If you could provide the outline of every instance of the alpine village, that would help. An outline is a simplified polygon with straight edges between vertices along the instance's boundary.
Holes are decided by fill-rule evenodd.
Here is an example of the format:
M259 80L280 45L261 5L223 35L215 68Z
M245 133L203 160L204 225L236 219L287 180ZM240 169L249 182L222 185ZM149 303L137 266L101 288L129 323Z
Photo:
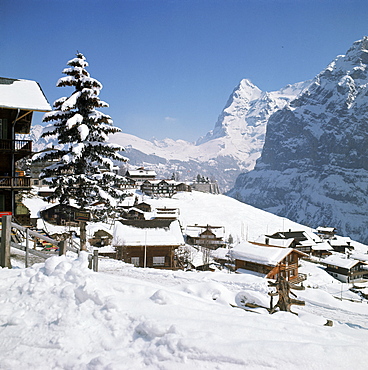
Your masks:
M232 221L225 217L220 201L224 198L215 179L196 174L191 181L180 182L175 173L168 179L158 178L155 168L131 167L124 156L124 148L109 141L108 136L120 131L109 116L97 110L108 105L98 97L102 84L87 73L88 64L83 54L77 53L76 57L70 60L63 72L66 76L59 79L57 87L74 87L74 92L68 97L56 100L51 108L39 84L31 80L0 78L0 213L2 222L0 263L3 268L12 268L12 259L24 261L26 267L55 256L77 256L82 253L87 254L89 267L97 272L103 261L116 260L137 269L149 269L195 271L199 274L218 271L228 274L249 274L267 279L271 291L269 295L270 306L243 299L236 307L252 311L261 307L271 313L281 310L291 312L291 306L305 306L305 301L292 298L290 289L302 290L310 286L307 273L300 270L303 261L317 266L338 283L346 284L360 302L367 302L368 254L356 249L358 243L345 236L339 236L339 230L332 225L321 225L315 229L295 226L284 226L289 221L282 218L278 227L267 233L267 224L259 215L255 221L265 231L257 235L244 221L235 234ZM36 152L27 136L31 131L33 112L43 112L44 129L42 137L54 136L59 144ZM201 199L201 203L191 214L186 205L194 197ZM211 212L205 210L203 204L212 206ZM273 304L273 296L278 296L278 302ZM333 325L332 320L327 320L326 325ZM215 212L219 217L208 217Z

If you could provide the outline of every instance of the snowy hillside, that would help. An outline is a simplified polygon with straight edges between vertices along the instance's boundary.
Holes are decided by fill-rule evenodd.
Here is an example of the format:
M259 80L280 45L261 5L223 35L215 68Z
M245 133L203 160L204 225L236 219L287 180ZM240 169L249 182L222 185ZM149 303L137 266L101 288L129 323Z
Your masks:
M367 95L368 87L368 37L354 43L345 55L340 55L323 71L316 77L311 85L296 99L282 109L273 114L268 121L267 133L262 155L254 170L239 176L234 187L229 194L247 203L263 209L315 227L321 224L336 227L340 233L364 242L368 242L368 193L367 189L368 173Z
M118 133L110 137L111 142L121 145L127 150L123 155L130 159L129 166L143 166L155 170L160 178L170 178L174 172L178 174L181 181L193 180L198 174L217 180L222 191L229 190L233 185L237 175L244 171L254 169L255 161L259 158L263 145L268 117L275 111L284 107L286 103L295 98L310 82L289 85L279 91L271 92L262 92L248 80L244 78L232 93L213 130L195 143L190 143L183 140L175 140L169 139L148 141L126 133ZM42 128L39 124L32 127L31 137L34 143L34 151L40 150L57 143L51 139L47 141L40 137Z
M0 368L9 369L165 369L287 369L364 369L368 360L366 345L368 338L368 303L350 290L351 285L338 282L325 272L321 266L303 261L299 271L308 276L305 291L296 291L298 298L306 302L305 306L292 308L299 316L284 312L277 312L271 316L265 308L251 309L251 312L230 305L244 307L244 301L268 307L270 300L267 280L250 274L238 274L221 271L215 272L174 271L137 268L116 260L100 258L98 274L87 269L87 254L83 251L78 259L71 251L66 257L52 257L45 262L26 269L18 251L12 258L13 270L0 269L0 327L3 346L0 355ZM303 230L308 228L247 205L225 196L193 192L176 194L173 198L142 199L154 207L180 208L180 220L183 227L197 223L225 226L226 239L230 234L237 240L257 238L260 234L289 228ZM25 201L33 215L46 204L33 197ZM367 254L367 247L355 242L356 251ZM90 223L87 228L90 232L101 226ZM137 194L124 201L132 205ZM331 319L333 326L324 326Z

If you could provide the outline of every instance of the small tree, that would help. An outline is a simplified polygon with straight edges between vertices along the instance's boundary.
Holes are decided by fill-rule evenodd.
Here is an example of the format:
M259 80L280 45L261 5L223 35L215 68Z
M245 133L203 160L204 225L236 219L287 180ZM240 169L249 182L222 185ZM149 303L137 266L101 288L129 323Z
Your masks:
M103 203L105 211L111 211L123 196L123 192L118 189L119 184L124 178L115 174L112 169L113 165L113 160L126 161L118 152L124 149L119 145L108 143L108 135L121 131L118 127L114 127L111 117L95 109L109 106L98 98L103 85L98 81L90 77L85 68L89 65L82 53L77 53L76 57L67 63L68 67L62 71L66 76L59 79L56 86L60 87L71 86L75 89L71 96L58 99L53 104L54 110L44 115L43 122L50 123L44 130L42 137L57 135L58 144L62 144L62 149L54 149L48 152L42 153L35 158L36 161L52 162L52 164L44 168L40 175L40 179L44 179L55 191L47 200L58 200L62 205L67 203L73 198L82 210L89 209L91 205L98 202ZM81 248L85 250L85 242L81 236Z

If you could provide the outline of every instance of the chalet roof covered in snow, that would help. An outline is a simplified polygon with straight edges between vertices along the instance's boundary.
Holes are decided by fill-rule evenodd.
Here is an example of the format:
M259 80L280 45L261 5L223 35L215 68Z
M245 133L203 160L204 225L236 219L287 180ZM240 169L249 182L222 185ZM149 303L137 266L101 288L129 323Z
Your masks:
M254 242L254 243L265 244L272 246L286 248L290 247L290 246L294 240L293 238L282 239L269 237L265 235L260 235Z
M232 258L256 263L269 266L275 266L281 261L288 255L294 251L303 255L305 254L290 248L268 247L255 245L248 242L241 242L230 251Z
M189 237L195 238L200 237L201 234L207 231L211 232L216 238L220 238L224 237L224 227L220 226L211 226L209 225L205 226L201 226L196 225L192 226L187 226L186 231L186 235L191 236Z
M123 245L130 246L176 246L185 245L179 221L175 220L122 220L116 222L115 225L113 239L113 245L119 246Z
M351 246L349 245L353 242L352 241L350 237L344 237L336 235L334 238L330 239L329 242L332 246Z
M334 249L332 247L327 241L323 241L323 242L312 245L312 250L317 251L329 251Z
M126 174L126 176L133 177L154 177L157 175L155 171L153 170L147 170L143 168L139 168L135 170L128 170Z
M336 230L336 228L330 227L318 227L317 230L317 232L322 233L334 233Z
M360 263L364 263L365 265L365 262L350 258L342 258L339 256L335 255L331 255L324 259L323 262L329 265L330 265L347 269L350 269L356 265Z
M37 82L31 80L15 79L6 78L0 77L0 108L17 108L27 110L44 112L52 110L40 86Z

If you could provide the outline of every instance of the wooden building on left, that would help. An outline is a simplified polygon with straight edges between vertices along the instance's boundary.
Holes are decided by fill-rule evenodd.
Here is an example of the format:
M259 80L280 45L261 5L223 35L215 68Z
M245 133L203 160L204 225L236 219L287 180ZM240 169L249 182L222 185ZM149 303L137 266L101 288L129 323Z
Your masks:
M32 155L32 141L21 139L19 134L29 134L32 122L33 112L46 112L52 110L41 88L37 82L29 80L4 78L0 77L0 186L0 214L11 214L18 222L27 223L26 217L21 212L17 212L16 195L21 191L31 189L30 177L23 172L18 170L17 165L18 161Z

